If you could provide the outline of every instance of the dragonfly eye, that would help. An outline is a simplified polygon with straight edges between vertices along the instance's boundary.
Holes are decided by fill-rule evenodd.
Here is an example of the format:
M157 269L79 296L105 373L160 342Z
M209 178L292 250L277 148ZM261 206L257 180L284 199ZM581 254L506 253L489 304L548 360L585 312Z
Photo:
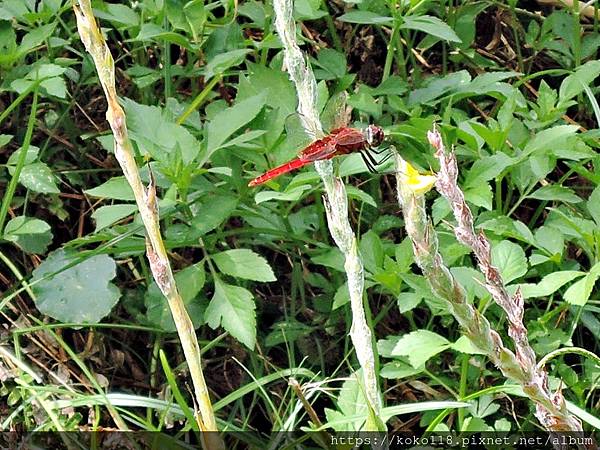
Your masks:
M384 136L383 130L379 127L374 125L369 125L366 131L366 138L369 145L374 147L378 147L382 143Z

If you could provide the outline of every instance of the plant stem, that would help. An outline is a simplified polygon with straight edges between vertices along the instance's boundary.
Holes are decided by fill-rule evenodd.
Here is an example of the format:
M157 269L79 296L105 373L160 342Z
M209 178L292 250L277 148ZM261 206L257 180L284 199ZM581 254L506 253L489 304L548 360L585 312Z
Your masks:
M108 105L106 116L115 138L115 155L134 194L137 206L146 231L146 252L153 276L159 288L167 300L176 326L193 383L195 397L199 410L195 415L199 428L204 431L217 431L215 416L202 370L201 355L194 327L179 293L160 232L158 207L153 176L147 189L143 186L135 159L132 145L128 135L125 114L118 102L115 80L113 59L94 17L90 0L71 0L76 15L79 35L87 50L93 58ZM202 433L201 442L204 449L217 450L225 449L224 444L219 435L215 433Z
M31 141L37 111L38 99L38 85L36 80L34 89L34 93L29 117L26 132L23 143L20 150L18 161L7 189L3 197L2 204L0 208L0 235L2 235L4 230L4 226L10 205L18 184L20 174L25 164L27 155Z

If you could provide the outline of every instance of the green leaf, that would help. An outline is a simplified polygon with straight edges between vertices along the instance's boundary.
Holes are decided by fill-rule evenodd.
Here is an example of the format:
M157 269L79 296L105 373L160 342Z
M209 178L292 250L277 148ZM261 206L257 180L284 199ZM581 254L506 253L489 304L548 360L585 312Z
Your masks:
M182 298L183 302L195 328L198 328L203 322L205 306L198 298L198 295L201 291L205 283L205 274L203 263L199 263L188 267L178 272L174 275L178 289ZM159 327L168 332L173 332L177 331L168 302L159 289L156 283L153 281L148 288L145 298L145 304L147 308L146 317L150 323Z
M533 153L540 152L546 152L550 149L562 144L566 139L575 135L579 128L579 125L561 125L548 129L544 130L538 133L528 142L519 158L520 160L524 160Z
M37 26L30 32L25 35L22 40L18 48L19 54L23 55L29 52L42 43L51 36L58 22L54 21L54 22L45 25Z
M41 193L54 194L61 193L56 184L56 180L50 168L44 163L38 162L24 166L19 178L20 183L27 188L33 191Z
M462 42L453 29L448 26L447 24L436 17L427 15L423 15L421 16L409 16L403 18L403 22L400 28L405 29L410 29L424 32L431 35L447 41L460 43Z
M84 190L85 194L95 197L119 200L132 201L136 199L129 184L124 176L120 176L118 177L114 177L102 184L92 189Z
M251 250L245 249L234 249L211 255L211 258L216 264L221 272L231 276L246 279L265 282L271 282L277 280L271 268L265 259Z
M132 41L142 42L150 40L162 40L176 44L189 50L193 50L190 41L184 36L175 32L170 32L166 31L158 25L151 23L144 23L142 26L137 36Z
M407 356L411 365L415 368L422 367L430 358L451 347L450 343L446 338L428 330L417 330L401 337L396 343L392 351L392 356Z
M373 231L369 231L361 237L359 244L359 248L364 264L366 270L373 274L378 272L383 266L383 260L384 252L381 240Z
M255 195L255 199L256 205L267 201L273 200L282 201L289 201L294 202L300 199L305 191L309 190L313 188L313 186L304 184L302 185L297 185L283 192L273 191L261 191Z
M361 372L357 371L348 378L343 384L339 392L337 399L337 404L338 410L333 410L325 407L325 414L328 422L327 426L332 428L338 432L360 431L364 426L368 412L368 402L364 395L364 390L359 384L358 379L362 377Z
M592 192L586 203L587 208L592 217L596 224L600 226L600 186L597 186Z
M487 156L476 160L468 171L466 175L464 184L465 188L474 187L486 182L494 179L498 176L512 163L513 159L507 155L501 152L499 152L491 156Z
M191 224L192 228L190 235L199 237L211 231L219 226L230 216L237 206L238 199L230 196L216 195L218 196L212 196L200 205Z
M229 285L224 283L217 277L215 277L215 292L205 312L205 319L210 327L214 329L220 325L234 337L250 349L254 348L256 340L256 321L255 304L252 293L241 287Z
M242 101L229 108L222 111L215 116L208 125L207 130L207 154L206 159L225 142L233 133L256 117L266 103L266 97L263 92L257 95Z
M521 291L524 299L525 298L546 297L554 293L563 286L569 282L586 274L584 272L576 271L559 271L546 275L538 284L521 284Z
M588 86L592 83L592 81L600 75L600 61L596 60L592 60L578 67L576 71L564 79L561 84L559 91L559 109L561 104L565 104L571 99L578 95Z
M10 220L6 225L3 238L16 244L27 253L41 254L45 252L53 237L50 226L42 220L23 216L19 216Z
M237 49L224 53L218 54L211 59L205 66L205 75L206 79L212 78L215 75L224 73L228 69L241 64L244 60L246 55L252 51L249 49Z
M136 204L118 204L114 205L103 206L99 208L92 213L92 218L96 221L96 226L95 230L96 232L113 224L131 215L138 210Z
M523 250L520 246L509 241L504 240L498 244L493 246L492 251L492 264L498 268L501 274L503 281L507 284L516 279L524 275L527 271L527 259Z
M119 289L109 281L116 276L116 265L113 259L106 255L96 255L86 259L64 270L66 266L75 262L78 258L77 254L67 253L63 248L51 253L33 273L33 281L34 301L40 312L62 322L91 323L97 323L108 314L117 302L120 296ZM44 278L58 271L56 275Z
M471 340L467 336L463 335L455 343L451 344L451 348L462 353L473 355L474 354L484 354L486 353L475 347Z
M578 203L584 200L581 197L577 196L573 190L569 188L557 185L547 185L543 186L531 194L527 197L540 200L557 201L568 203Z
M597 263L591 268L589 273L584 276L584 277L573 284L568 288L564 295L564 299L570 304L578 306L584 306L587 302L597 280L600 275L600 263Z
M4 146L10 142L12 140L13 136L13 135L4 134L0 134L0 148ZM32 147L31 145L30 148Z
M393 23L393 18L388 16L382 16L376 13L369 11L363 11L355 10L344 14L338 17L337 20L342 22L363 24L382 25L389 25Z

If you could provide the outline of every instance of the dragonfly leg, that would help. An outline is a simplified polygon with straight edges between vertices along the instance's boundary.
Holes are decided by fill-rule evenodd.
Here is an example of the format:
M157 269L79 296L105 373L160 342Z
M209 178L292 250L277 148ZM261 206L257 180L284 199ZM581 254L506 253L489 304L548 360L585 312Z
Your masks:
M376 152L371 149L365 152L365 153L369 154L370 160L370 162L374 165L380 165L384 163L392 156L392 152L390 151L385 155L378 161L368 152L372 152L378 155L382 153L383 153L383 151L379 152ZM388 150L390 149L385 149Z
M369 151L373 152L373 153L378 155L383 153L387 151L389 151L390 146L389 145L385 145L375 148L371 147L370 149L369 147Z
M377 171L374 166L372 159L372 156L368 154L369 153L365 151L361 151L360 154L369 172L373 173L377 173Z

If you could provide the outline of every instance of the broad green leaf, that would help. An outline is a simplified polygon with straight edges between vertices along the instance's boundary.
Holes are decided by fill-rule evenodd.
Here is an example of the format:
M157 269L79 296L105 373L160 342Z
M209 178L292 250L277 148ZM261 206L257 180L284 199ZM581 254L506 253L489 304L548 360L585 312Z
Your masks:
M215 75L222 74L228 69L242 63L246 55L252 51L249 49L239 49L219 54L212 58L205 66L205 75L206 79L212 78Z
M399 379L411 377L420 373L423 371L424 367L419 368L415 368L411 366L408 362L401 359L396 359L392 361L385 364L382 368L380 372L380 376L387 379L392 379L397 380Z
M373 274L377 273L382 269L384 252L381 240L373 231L369 231L361 237L359 244L359 248L364 264L366 270Z
M302 196L304 192L313 188L313 186L304 184L295 186L282 192L274 191L261 191L255 195L255 199L256 205L267 201L273 200L284 201L289 201L293 202L299 200Z
M222 111L215 116L208 125L207 148L207 154L206 159L225 142L233 133L256 117L256 116L262 109L266 102L266 96L262 93L242 101L229 108Z
M158 25L151 23L144 23L142 26L137 36L132 41L142 42L150 40L162 40L176 44L189 50L192 50L192 46L189 40L184 36L175 32L169 32L165 30Z
M96 232L113 224L131 215L138 210L136 204L117 204L115 205L111 205L103 206L97 209L92 214L92 218L96 221L96 226L95 230Z
M56 194L61 193L56 184L56 180L50 168L44 163L38 162L24 166L19 177L19 181L22 185L31 190L39 193Z
M193 236L201 236L213 230L223 223L234 211L238 203L238 199L234 197L218 195L209 197L206 201L201 204L195 212L195 216L191 224L192 229L189 233Z
M14 167L10 166L16 166L19 159L22 151L22 147L20 147L9 156L7 163L9 169L9 173L12 175L14 172ZM25 165L31 164L38 158L39 152L39 148L35 146L30 145L27 150L27 154L25 157Z
M523 250L520 246L509 241L504 240L498 244L493 246L492 251L492 262L500 271L503 281L507 284L516 279L524 275L527 271L527 259Z
M265 259L251 250L245 249L234 249L211 255L211 258L216 264L221 272L231 276L246 279L265 282L271 282L277 280L271 268Z
M600 226L600 186L597 186L592 192L586 203L587 208L592 217L598 226Z
M102 184L92 189L84 190L85 194L95 197L129 201L135 200L135 197L129 184L124 176L117 177L114 177Z
M533 153L540 152L544 153L549 151L557 145L558 145L568 138L575 135L580 126L576 125L559 125L552 128L544 130L539 132L528 142L519 158L520 160L524 160Z
M252 293L241 287L225 284L217 277L215 277L215 292L205 312L205 319L209 326L214 329L221 325L227 331L234 337L250 349L254 348L256 340L256 321L255 304Z
M486 354L483 352L474 346L472 342L467 336L463 335L455 343L451 344L451 348L462 353L469 354Z
M37 26L30 32L25 35L22 40L18 48L18 52L22 55L27 53L42 43L51 36L58 22L55 21L45 25Z
M570 304L578 306L584 306L587 302L598 278L600 275L600 263L597 263L591 268L589 273L569 287L564 295L564 299Z
M368 414L367 401L364 395L364 388L361 388L358 379L362 378L361 372L357 371L348 378L343 384L339 392L337 399L337 411L325 407L325 413L329 426L338 432L359 431L363 428Z
M430 358L447 349L451 346L450 342L445 338L433 332L426 330L417 330L401 337L396 343L391 353L392 356L407 356L411 365L415 368L422 367Z
M557 185L547 185L543 186L531 194L527 197L540 200L557 201L568 203L578 203L584 200L581 197L577 196L573 190L569 188Z
M197 296L201 291L205 283L205 273L203 265L199 263L188 267L174 274L178 290L180 294L195 328L197 328L203 323L205 306ZM154 281L148 288L145 298L145 304L147 309L146 314L147 319L153 324L161 328L167 332L173 332L177 331L168 302Z
M138 14L133 9L128 6L119 4L109 3L105 3L106 11L103 11L98 9L94 9L94 12L97 18L106 20L129 26L135 26L139 25L140 19Z
M116 265L113 259L106 255L97 255L84 259L73 266L63 270L66 266L75 262L79 256L60 249L51 253L33 273L33 281L34 301L39 311L61 322L90 323L97 323L108 314L117 302L120 296L119 289L110 282L116 275ZM45 277L58 271L55 276Z
M13 135L4 134L0 134L0 148L4 146L10 142L12 140L13 136ZM32 147L31 145L30 148Z
M559 105L565 103L579 94L588 86L592 83L592 81L600 75L600 61L596 60L592 60L578 67L575 72L563 79L559 91Z
M542 278L540 282L536 284L521 284L521 291L524 298L546 297L554 293L563 286L571 281L584 275L584 272L576 271L557 271L549 274Z
M452 28L438 18L433 16L425 15L420 16L412 16L404 17L401 27L403 29L410 29L424 32L431 35L447 41L460 43L462 42Z
M339 16L336 20L349 23L368 24L377 25L392 24L394 18L387 16L382 16L376 13L369 11L364 11L354 10Z
M44 253L52 240L53 235L50 226L42 220L34 218L22 216L18 216L10 220L5 226L3 239L13 242L26 252L40 254Z
M464 184L465 188L477 186L482 183L495 179L498 176L512 163L513 159L504 153L499 152L491 156L487 156L476 160L467 172Z

